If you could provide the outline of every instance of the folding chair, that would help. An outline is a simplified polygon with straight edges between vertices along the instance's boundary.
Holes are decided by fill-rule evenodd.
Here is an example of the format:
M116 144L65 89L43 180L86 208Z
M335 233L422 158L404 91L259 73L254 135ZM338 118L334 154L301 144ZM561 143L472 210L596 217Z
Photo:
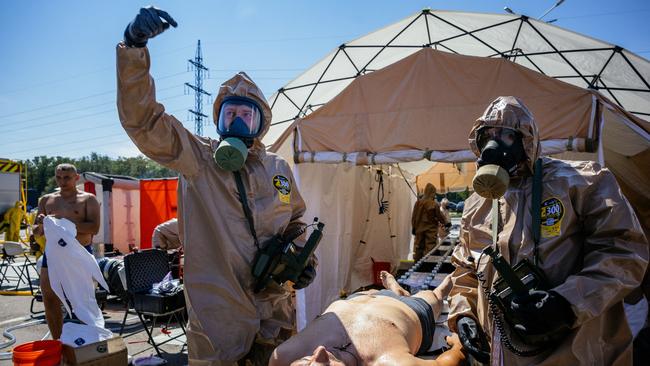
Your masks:
M2 262L0 262L0 287L5 281L10 282L11 278L16 280L15 290L17 291L22 283L28 285L33 296L34 292L30 272L30 266L36 271L36 263L31 260L28 256L28 248L24 247L21 243L9 241L4 241L2 249ZM21 256L25 259L21 262L17 262L16 259ZM15 277L8 275L9 268L14 273Z
M171 296L165 296L149 293L155 283L161 282L170 269L167 255L165 251L153 249L127 254L124 258L128 299L128 303L122 326L121 335L130 307L134 310L148 335L149 343L153 345L158 355L161 356L159 346L175 339L185 334L185 330L183 313L185 309L185 300L183 290ZM162 316L170 316L177 320L183 333L157 344L153 340L152 332L155 327L155 320ZM144 318L145 315L154 318L150 329Z

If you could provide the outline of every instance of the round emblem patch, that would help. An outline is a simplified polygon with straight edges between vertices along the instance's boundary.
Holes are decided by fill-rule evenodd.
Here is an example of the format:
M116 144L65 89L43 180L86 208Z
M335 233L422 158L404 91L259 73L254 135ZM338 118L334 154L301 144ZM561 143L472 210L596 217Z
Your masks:
M541 236L544 238L559 236L561 231L561 225L564 214L564 207L561 201L556 198L549 198L541 203Z
M280 201L287 204L290 203L291 184L287 177L280 175L275 175L273 178L273 184L274 188L278 191Z

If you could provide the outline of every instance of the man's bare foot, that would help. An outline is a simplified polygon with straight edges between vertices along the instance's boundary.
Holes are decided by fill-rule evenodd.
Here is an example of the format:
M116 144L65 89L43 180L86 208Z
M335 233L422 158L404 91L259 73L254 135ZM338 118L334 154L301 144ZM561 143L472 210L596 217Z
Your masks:
M410 293L401 287L395 279L394 276L386 271L380 271L380 277L382 281L383 286L388 289L401 296L410 296Z

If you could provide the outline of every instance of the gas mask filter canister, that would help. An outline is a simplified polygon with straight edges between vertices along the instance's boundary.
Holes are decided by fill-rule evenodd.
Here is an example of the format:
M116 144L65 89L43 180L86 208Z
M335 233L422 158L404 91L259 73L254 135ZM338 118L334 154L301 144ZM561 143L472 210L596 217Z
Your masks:
M227 171L235 171L239 170L244 166L248 153L248 148L244 142L241 139L233 137L228 137L222 140L221 140L213 155L214 160L218 167Z
M521 139L518 135L509 147L504 143L493 139L484 144L481 149L481 155L478 161L479 168L473 180L473 187L476 193L485 198L491 199L495 199L503 196L508 187L511 175L515 174L517 170L518 164L525 156Z

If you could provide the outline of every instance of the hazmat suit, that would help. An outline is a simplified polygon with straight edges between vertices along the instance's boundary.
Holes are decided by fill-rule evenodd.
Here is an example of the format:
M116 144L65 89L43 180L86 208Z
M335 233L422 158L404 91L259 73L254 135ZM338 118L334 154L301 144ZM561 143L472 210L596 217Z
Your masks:
M440 207L435 199L436 189L430 182L425 186L424 195L415 203L412 215L412 233L415 235L413 259L417 261L430 251L434 249L438 242L438 229L440 225L444 225L448 222L441 212Z
M186 300L189 312L189 328L187 332L189 365L232 365L246 355L255 340L274 340L281 327L292 328L294 317L289 292L272 281L266 289L256 294L253 290L254 279L251 273L251 266L257 251L242 205L233 173L218 168L212 156L220 141L192 134L155 99L154 81L149 74L150 56L147 47L127 47L123 42L117 46L118 111L123 127L132 140L145 155L157 162L180 173L178 215L180 232L185 254L184 277ZM259 243L264 243L275 235L295 231L304 224L300 220L305 210L305 204L298 190L288 163L277 155L267 152L260 139L270 126L271 110L260 89L242 72L222 84L214 101L215 119L223 99L229 96L247 97L256 101L263 108L264 130L250 148L241 174ZM273 182L283 182L282 188Z
M152 238L152 246L155 248L160 248L164 250L169 250L176 249L182 247L179 236L178 221L175 217L172 219L164 222L156 226L153 233Z
M453 286L450 296L449 328L458 332L456 321L466 316L477 320L491 344L490 364L495 365L630 365L632 361L632 339L623 308L623 298L641 283L648 261L648 247L638 221L611 172L594 162L565 161L542 157L543 172L542 183L541 227L539 245L538 265L547 278L552 291L565 299L573 313L566 318L572 319L569 334L556 346L534 357L517 356L504 346L483 288L491 289L497 275L488 256L480 253L492 244L492 200L484 198L475 193L466 200L461 225L461 239L453 254L456 269L452 275ZM517 175L511 179L504 196L498 199L498 249L511 266L526 258L533 263L534 251L531 208L532 175L533 164L540 154L539 134L533 117L521 101L513 97L500 97L488 107L483 116L478 119L469 135L469 143L477 157L481 155L477 141L477 131L483 127L501 127L514 129L520 133L526 157L519 167Z
M23 209L23 205L21 201L17 201L14 206L6 211L4 215L4 222L3 222L5 233L5 241L20 242L20 226L25 217L25 213Z

